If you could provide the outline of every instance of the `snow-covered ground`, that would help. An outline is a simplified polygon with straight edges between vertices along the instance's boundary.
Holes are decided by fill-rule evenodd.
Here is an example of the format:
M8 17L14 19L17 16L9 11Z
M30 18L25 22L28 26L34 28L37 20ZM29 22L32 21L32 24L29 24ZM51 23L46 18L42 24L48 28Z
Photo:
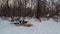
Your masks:
M51 19L47 21L41 21L43 22L35 21L35 19L33 19L33 18L29 20L29 24L30 23L34 25L31 27L26 27L20 26L16 26L12 24L9 24L11 23L7 20L2 20L0 17L0 34L60 34L60 22L58 23L54 21Z

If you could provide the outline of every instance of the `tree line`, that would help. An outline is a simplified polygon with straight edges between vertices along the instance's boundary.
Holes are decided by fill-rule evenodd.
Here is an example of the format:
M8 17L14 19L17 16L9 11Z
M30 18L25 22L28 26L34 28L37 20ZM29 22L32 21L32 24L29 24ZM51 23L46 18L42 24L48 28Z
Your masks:
M60 15L60 6L59 1L54 2L53 0L48 1L50 0L46 1L48 0L0 0L0 16L9 17L34 17L38 19L41 17L43 17L48 18L46 19L53 18L55 16L59 17Z

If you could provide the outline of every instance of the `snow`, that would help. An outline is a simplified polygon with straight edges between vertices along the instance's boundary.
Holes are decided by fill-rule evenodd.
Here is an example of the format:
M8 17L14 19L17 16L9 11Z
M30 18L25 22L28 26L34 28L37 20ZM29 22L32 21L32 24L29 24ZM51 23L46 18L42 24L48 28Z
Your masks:
M51 19L50 19L47 21L41 21L43 22L35 21L37 20L33 18L29 20L30 19L26 19L30 21L28 23L34 24L33 25L32 27L28 27L16 26L12 24L9 24L11 23L7 20L2 20L0 17L0 34L60 34L60 22L58 23L54 21Z

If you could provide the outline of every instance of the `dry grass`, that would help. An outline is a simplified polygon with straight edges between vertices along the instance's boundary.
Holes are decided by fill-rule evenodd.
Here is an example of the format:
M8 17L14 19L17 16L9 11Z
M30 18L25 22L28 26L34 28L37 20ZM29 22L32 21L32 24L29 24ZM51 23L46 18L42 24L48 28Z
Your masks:
M16 26L20 26L29 27L33 26L33 24L15 24Z

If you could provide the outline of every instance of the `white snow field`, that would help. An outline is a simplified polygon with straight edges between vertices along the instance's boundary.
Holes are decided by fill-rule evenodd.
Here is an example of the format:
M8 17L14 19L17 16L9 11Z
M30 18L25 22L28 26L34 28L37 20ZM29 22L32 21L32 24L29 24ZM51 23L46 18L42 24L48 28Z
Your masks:
M16 26L12 24L9 24L11 23L7 20L2 20L0 17L0 34L60 34L60 22L58 23L54 21L51 19L47 21L41 21L43 22L35 21L35 19L33 19L33 18L29 20L29 24L30 23L34 25L31 27L26 27L20 26Z

